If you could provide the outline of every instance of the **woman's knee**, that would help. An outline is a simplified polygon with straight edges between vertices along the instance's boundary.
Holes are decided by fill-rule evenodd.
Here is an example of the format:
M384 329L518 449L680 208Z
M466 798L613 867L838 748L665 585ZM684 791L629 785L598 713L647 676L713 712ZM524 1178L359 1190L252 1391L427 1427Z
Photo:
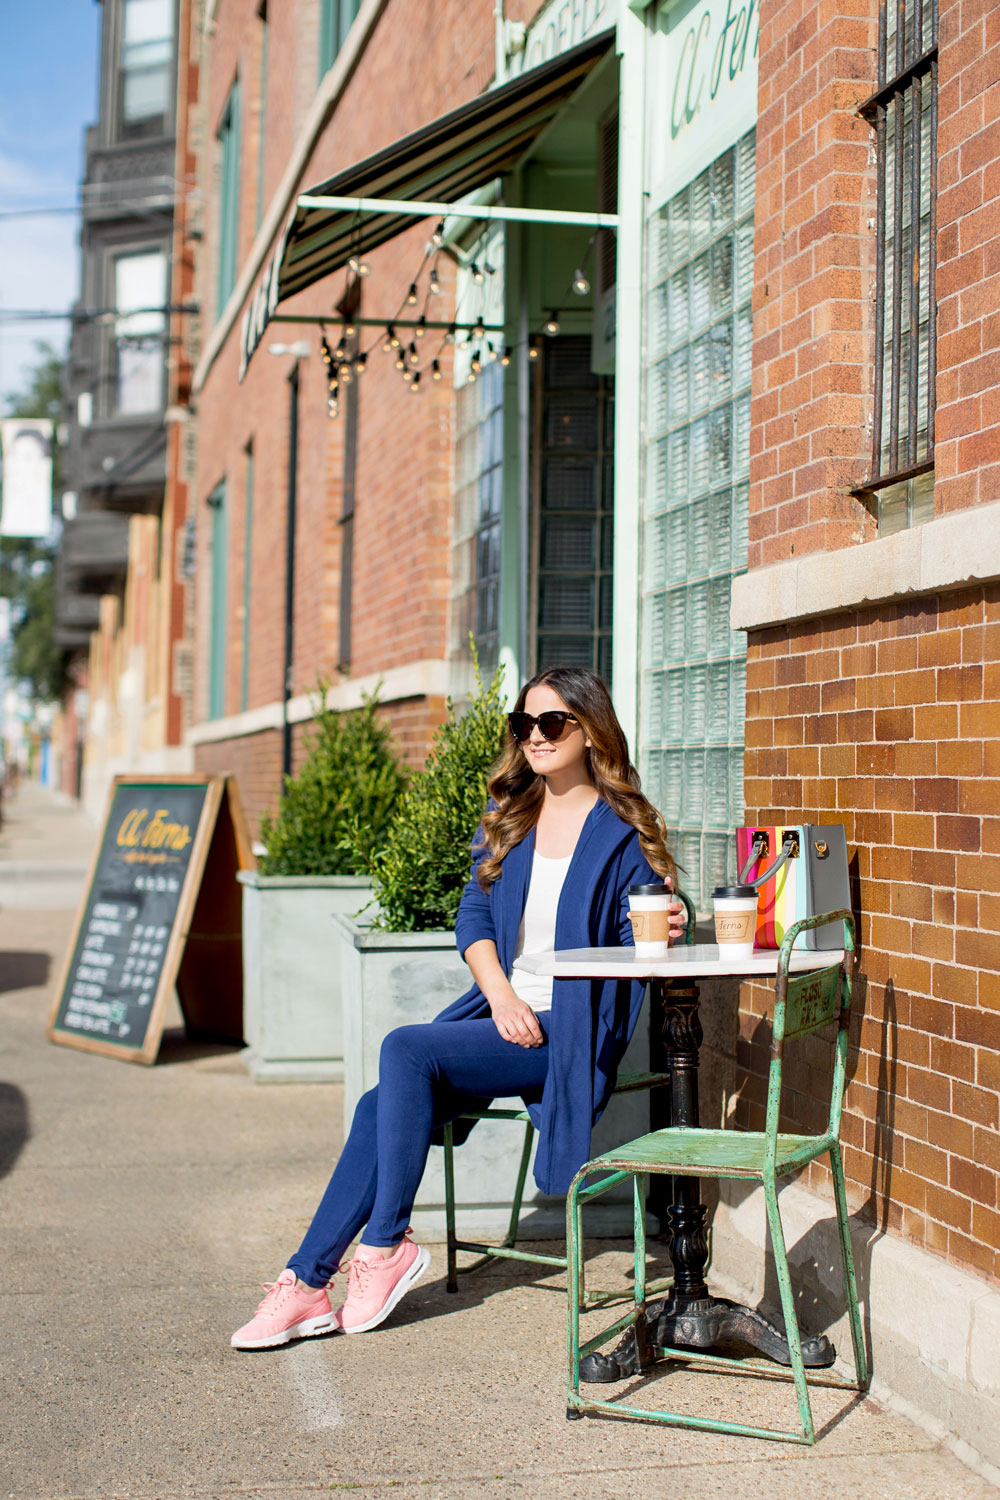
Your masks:
M425 1024L414 1024L397 1028L387 1034L382 1043L380 1054L380 1079L384 1080L386 1075L401 1069L423 1071L428 1059L428 1037L429 1027Z

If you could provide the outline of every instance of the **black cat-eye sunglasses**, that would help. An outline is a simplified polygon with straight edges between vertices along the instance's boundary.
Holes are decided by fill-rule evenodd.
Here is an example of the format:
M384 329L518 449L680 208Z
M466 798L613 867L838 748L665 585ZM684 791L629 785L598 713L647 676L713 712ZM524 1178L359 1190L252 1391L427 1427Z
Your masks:
M529 739L533 728L537 725L544 739L551 742L559 740L564 732L567 722L578 723L576 717L566 711L546 711L536 717L524 712L513 712L508 715L508 721L512 735L517 742L522 743Z

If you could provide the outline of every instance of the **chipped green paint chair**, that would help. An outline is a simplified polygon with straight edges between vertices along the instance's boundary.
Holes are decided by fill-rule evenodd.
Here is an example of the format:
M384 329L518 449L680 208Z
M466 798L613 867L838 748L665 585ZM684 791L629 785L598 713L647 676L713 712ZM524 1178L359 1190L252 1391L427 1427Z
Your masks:
M447 1292L458 1293L458 1273L467 1274L480 1269L494 1259L512 1259L562 1269L567 1268L567 1255L553 1256L517 1249L517 1243L520 1214L534 1136L534 1128L528 1111L491 1107L469 1111L460 1117L464 1120L508 1120L523 1123L524 1131L521 1155L507 1232L501 1244L491 1245L457 1238L454 1166L454 1144L452 1123L445 1125L443 1132L447 1238ZM669 1073L657 1072L619 1073L613 1095L656 1089L669 1085ZM579 1306L585 1308L632 1296L632 1287L609 1290L586 1290L582 1265L579 1275ZM686 915L684 941L688 946L694 942L696 913L692 900L681 891L676 898L684 904ZM478 1259L468 1266L458 1267L459 1250L477 1255ZM651 1284L648 1291L667 1290L672 1284L672 1277Z
M592 1412L712 1431L812 1444L816 1439L778 1201L778 1181L819 1157L829 1157L856 1376L853 1381L823 1371L823 1384L866 1390L868 1373L859 1312L839 1138L848 1045L848 1022L855 953L854 923L849 912L841 910L800 921L788 931L780 950L775 991L765 1131L673 1127L657 1131L591 1160L579 1171L567 1195L568 1299L568 1418ZM656 1323L646 1320L644 1187L649 1173L759 1181L763 1188L801 1427L790 1431L637 1406L626 1401L592 1400L580 1393L580 1361L629 1327L634 1328L640 1371L652 1369L655 1359L690 1362L716 1369L781 1376L784 1367L764 1359L740 1359L654 1343ZM635 1205L634 1288L633 1309L601 1333L581 1344L579 1288L583 1272L583 1247L578 1228L580 1204L619 1181L632 1179ZM786 1044L833 1024L837 1026L827 1127L819 1136L780 1133L779 1129L783 1061ZM845 928L844 959L824 969L790 975L788 969L792 946L799 932L842 919ZM601 1179L591 1188L586 1182L598 1173Z

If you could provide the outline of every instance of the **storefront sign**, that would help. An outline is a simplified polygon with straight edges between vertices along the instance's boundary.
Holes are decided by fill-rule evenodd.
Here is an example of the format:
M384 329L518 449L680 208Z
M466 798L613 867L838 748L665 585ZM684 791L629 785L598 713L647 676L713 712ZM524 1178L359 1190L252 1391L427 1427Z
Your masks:
M649 52L652 109L651 166L652 205L657 208L755 124L757 113L757 67L759 32L759 0L683 0L678 4L660 6L653 24Z
M527 29L522 46L508 57L506 81L563 53L614 26L617 18L617 0L551 0L541 10Z
M262 338L279 300L279 276L285 240L283 236L260 278L253 296L242 319L240 340L241 354L239 376L241 383L244 378L251 358Z

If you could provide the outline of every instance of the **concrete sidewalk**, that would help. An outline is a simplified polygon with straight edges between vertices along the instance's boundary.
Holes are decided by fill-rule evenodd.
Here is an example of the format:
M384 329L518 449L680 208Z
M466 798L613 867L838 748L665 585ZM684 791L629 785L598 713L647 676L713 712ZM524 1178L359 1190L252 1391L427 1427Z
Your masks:
M839 1391L818 1391L813 1404L821 1437L813 1450L593 1418L566 1423L563 1397L564 1279L512 1264L478 1274L453 1298L444 1292L444 1254L435 1246L432 1270L383 1328L360 1338L330 1337L251 1355L230 1350L229 1340L300 1237L339 1146L340 1094L337 1085L256 1087L232 1051L190 1046L179 1029L167 1031L159 1064L148 1069L48 1044L42 1031L95 833L77 812L28 785L10 804L0 840L0 1179L4 1356L0 1370L0 1495L23 1500L145 1500L266 1495L292 1500L319 1492L448 1500L556 1500L562 1496L766 1495L771 1500L820 1497L994 1500L999 1492L904 1419ZM791 1421L795 1399L788 1384L671 1372L648 1383L644 1400ZM601 1246L607 1269L628 1264L621 1248ZM31 865L31 881L13 873Z

